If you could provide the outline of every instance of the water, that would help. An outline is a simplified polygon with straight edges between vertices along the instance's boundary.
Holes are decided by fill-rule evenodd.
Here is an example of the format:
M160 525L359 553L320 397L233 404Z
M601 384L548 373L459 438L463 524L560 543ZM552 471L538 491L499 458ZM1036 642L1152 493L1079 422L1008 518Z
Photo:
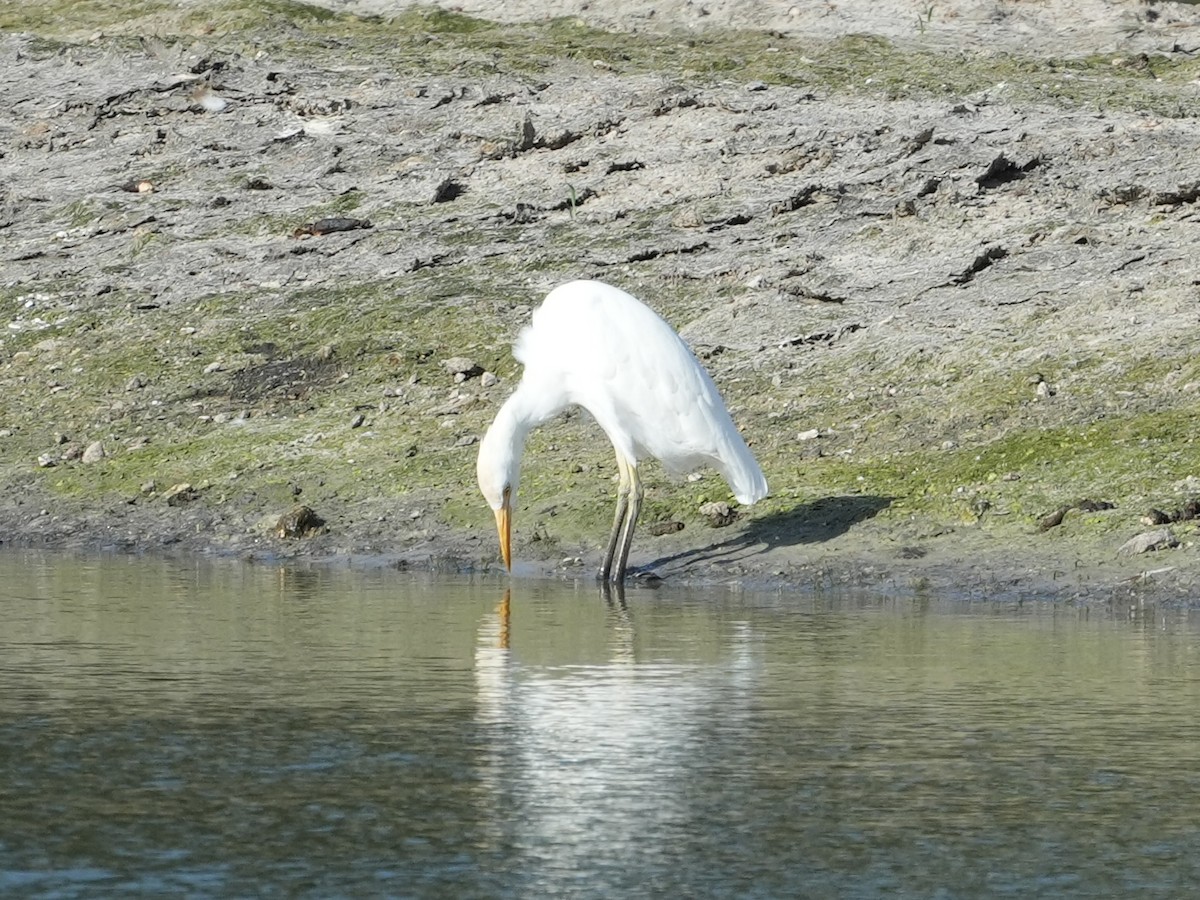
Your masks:
M310 571L228 563L0 555L0 896L257 896L533 897L1182 896L1200 884L1200 631L1186 614L1130 620L1099 611L871 598L636 591L625 607L604 602L590 586L517 583L506 605L501 581L430 581L394 572Z

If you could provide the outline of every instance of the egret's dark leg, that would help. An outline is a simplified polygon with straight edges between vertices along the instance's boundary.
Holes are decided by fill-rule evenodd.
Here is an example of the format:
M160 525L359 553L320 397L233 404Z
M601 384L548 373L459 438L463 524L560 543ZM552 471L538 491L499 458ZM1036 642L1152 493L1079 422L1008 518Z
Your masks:
M620 542L614 568L611 574L611 580L615 583L623 583L626 574L628 557L631 547L634 531L644 496L644 490L636 464L626 463L629 484L626 497L626 509Z
M603 561L599 573L599 580L608 581L621 537L623 527L627 514L629 504L630 484L629 471L619 451L617 457L619 476L618 499L612 529Z

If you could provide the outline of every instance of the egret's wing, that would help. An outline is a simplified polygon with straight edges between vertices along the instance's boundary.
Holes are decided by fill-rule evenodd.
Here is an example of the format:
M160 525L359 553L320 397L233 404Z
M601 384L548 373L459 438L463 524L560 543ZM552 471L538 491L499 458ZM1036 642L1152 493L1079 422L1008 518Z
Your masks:
M526 366L525 378L541 384L545 395L557 395L590 411L621 453L634 460L657 457L669 471L684 472L706 464L719 469L742 502L752 502L767 494L762 473L733 423L713 381L675 331L653 311L626 292L598 282L572 282L554 290L535 313L532 326L520 334L514 353Z

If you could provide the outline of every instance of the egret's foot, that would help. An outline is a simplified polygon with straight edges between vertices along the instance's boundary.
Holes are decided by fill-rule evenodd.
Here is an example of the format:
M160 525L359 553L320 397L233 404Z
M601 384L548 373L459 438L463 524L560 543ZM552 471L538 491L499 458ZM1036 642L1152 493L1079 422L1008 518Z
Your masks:
M624 579L620 580L610 577L610 573L598 568L596 575L596 580L603 584L615 586L631 581L644 586L655 587L662 583L664 578L656 572L650 569L628 569Z
M663 582L664 578L654 571L649 569L639 569L629 573L629 578L640 584L650 587L657 587Z

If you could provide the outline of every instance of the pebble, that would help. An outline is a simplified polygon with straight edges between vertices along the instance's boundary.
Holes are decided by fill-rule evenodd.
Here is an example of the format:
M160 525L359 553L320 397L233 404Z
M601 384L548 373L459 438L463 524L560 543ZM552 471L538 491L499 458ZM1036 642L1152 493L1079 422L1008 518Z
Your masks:
M499 378L494 374L488 371L484 371L481 377L481 384L484 388L493 386L499 383Z
M312 536L324 530L325 522L312 508L306 505L299 505L279 517L275 526L275 532L278 537L294 539Z
M649 534L656 536L661 536L678 532L686 528L683 522L672 520L659 522L651 523L647 529Z
M199 497L199 492L189 483L178 483L170 488L165 492L164 496L168 505L173 507L180 506Z
M737 513L724 501L712 501L701 505L699 510L700 514L706 518L711 527L723 527L732 523L737 517Z
M98 462L106 457L106 453L103 444L99 441L95 441L87 446L82 455L82 463L89 464Z
M1140 534L1130 539L1117 550L1118 554L1125 555L1135 555L1157 550L1170 548L1178 546L1179 542L1169 528L1162 528Z
M53 454L47 453L42 453L37 458L37 465L42 468L48 468L56 466L58 462L58 458Z
M469 378L481 375L484 371L474 360L464 357L453 357L443 361L442 365L445 370L455 377L455 382L460 382Z

